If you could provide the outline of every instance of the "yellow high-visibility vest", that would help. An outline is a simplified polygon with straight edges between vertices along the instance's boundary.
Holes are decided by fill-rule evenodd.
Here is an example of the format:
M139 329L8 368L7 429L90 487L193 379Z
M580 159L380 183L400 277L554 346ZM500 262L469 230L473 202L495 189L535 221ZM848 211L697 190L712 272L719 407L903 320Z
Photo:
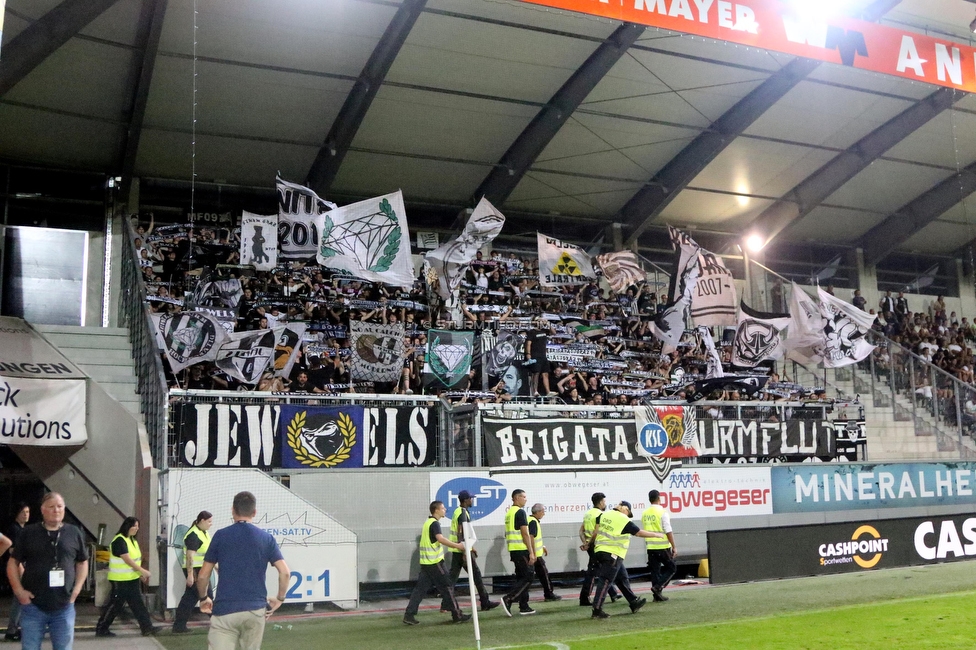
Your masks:
M421 565L435 565L444 560L444 552L443 545L438 541L430 541L430 529L433 523L438 520L433 517L429 517L423 525L419 548Z
M108 580L113 581L126 581L137 580L141 577L141 573L128 565L121 557L111 554L109 563ZM131 538L118 533L112 540L123 539L127 547L127 552L130 558L136 565L140 565L141 561L141 550L135 538Z
M534 546L536 557L542 557L544 544L543 539L541 522L530 514L530 519L536 523L537 533L534 539ZM530 533L531 531L531 524L530 526Z
M192 532L201 540L201 546L198 550L194 551L193 564L193 568L202 568L205 556L211 541L207 532L201 530L195 525L188 530L183 539L184 549L186 548L186 541Z
M630 542L630 535L622 532L630 521L628 517L616 510L608 510L602 514L597 531L595 551L609 553L622 559L626 557Z
M505 524L506 542L508 551L527 551L528 549L523 540L520 529L515 527L515 514L521 510L518 506L512 505L506 513L505 520Z
M642 526L644 530L652 532L665 533L662 523L662 518L666 511L662 506L655 504L648 507L642 514ZM645 541L647 550L664 550L672 548L667 538L662 539L654 538L647 538Z
M600 508L593 507L585 513L583 522L584 534L587 540L591 538L596 527L596 518L605 512L599 509Z
M449 539L454 543L459 542L461 525L459 519L464 509L460 507L457 507L452 516L450 534ZM451 553L463 553L462 550L451 548Z

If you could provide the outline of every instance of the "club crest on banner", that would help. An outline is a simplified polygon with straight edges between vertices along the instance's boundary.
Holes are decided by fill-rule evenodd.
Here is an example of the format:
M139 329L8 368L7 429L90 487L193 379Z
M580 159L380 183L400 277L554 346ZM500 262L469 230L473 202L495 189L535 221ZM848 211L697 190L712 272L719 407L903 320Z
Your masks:
M681 458L699 457L697 434L697 420L694 407L665 406L663 407L643 407L635 409L635 414L638 430L636 453L648 461L651 471L659 481L663 481L673 469L681 467Z
M294 454L295 461L302 466L313 468L324 467L335 467L350 459L357 440L357 428L348 414L340 412L336 417L329 416L309 417L307 411L298 411L288 424L286 440L288 446Z
M379 273L388 271L399 249L402 232L397 215L388 200L384 198L379 204L377 211L351 220L339 225L334 224L331 218L327 214L321 237L322 243L319 252L320 258L327 259L340 254L350 255L362 261L367 270Z
M352 321L351 326L352 348L352 378L357 380L378 381L398 381L402 366L404 326L400 324L394 325L384 325Z
M454 383L467 372L466 368L469 368L473 349L464 341L460 344L442 344L439 338L435 338L432 345L430 360L434 372L443 377L450 383Z
M218 347L226 336L224 330L214 318L206 314L195 312L182 312L174 314L159 314L157 322L157 341L169 360L173 370L177 372L187 366L214 358Z

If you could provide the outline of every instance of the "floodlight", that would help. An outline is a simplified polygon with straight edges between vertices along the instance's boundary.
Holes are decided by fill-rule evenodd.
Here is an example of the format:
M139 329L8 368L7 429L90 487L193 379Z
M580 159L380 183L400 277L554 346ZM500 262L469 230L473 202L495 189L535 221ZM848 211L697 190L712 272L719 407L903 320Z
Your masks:
M746 246L750 252L756 253L760 251L764 248L766 242L762 236L758 234L751 234L745 239Z

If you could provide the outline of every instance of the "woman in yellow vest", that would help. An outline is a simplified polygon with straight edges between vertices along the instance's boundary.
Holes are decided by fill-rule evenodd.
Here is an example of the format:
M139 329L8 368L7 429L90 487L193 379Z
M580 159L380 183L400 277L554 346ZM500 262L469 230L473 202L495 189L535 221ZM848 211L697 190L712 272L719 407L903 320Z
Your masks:
M199 600L195 581L203 562L211 540L209 532L213 522L213 515L207 511L201 511L183 538L183 544L185 559L183 569L185 580L185 590L176 611L172 631L177 634L186 633L190 631L187 624ZM208 587L208 597L213 597L212 590Z
M136 538L140 524L138 519L130 516L124 520L117 534L112 540L108 579L112 587L111 600L96 624L96 637L112 637L117 636L108 628L127 603L140 624L143 636L154 635L158 632L143 601L139 582L147 582L151 573L141 566L142 554Z

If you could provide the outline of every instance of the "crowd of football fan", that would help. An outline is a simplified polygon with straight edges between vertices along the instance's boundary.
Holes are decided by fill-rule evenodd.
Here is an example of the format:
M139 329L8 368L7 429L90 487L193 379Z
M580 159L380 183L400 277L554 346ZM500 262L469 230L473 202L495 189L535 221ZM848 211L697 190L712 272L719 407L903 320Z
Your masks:
M551 357L569 360L553 361L546 381L531 386L572 405L628 405L646 398L685 400L695 379L704 378L707 352L699 336L689 330L677 350L663 355L660 341L651 334L651 318L664 306L663 287L641 282L619 296L597 282L559 288L539 286L537 260L514 252L479 253L466 273L460 289L459 321L451 318L444 306L419 277L409 289L364 282L303 262L282 262L274 271L260 272L239 265L239 229L183 224L160 226L151 220L134 221L136 254L142 267L151 312L181 311L185 294L191 292L205 271L211 278L239 279L243 292L237 311L236 331L265 329L289 322L307 322L303 353L288 377L265 376L257 386L243 386L208 363L197 364L168 379L173 386L189 389L218 389L324 393L343 392L421 394L424 356L429 328L497 333L501 329L526 334L541 327L547 334ZM374 385L352 381L349 375L349 323L354 321L405 325L405 362L400 382ZM905 314L903 318L881 318L878 324L898 340L925 348L927 340L940 341L930 357L954 373L970 373L973 366L969 347L955 343L973 328L964 322L956 325L935 316ZM483 378L477 361L468 377L447 396L454 401L505 401L517 398L497 377ZM755 400L820 399L823 393L790 381L789 363L757 369L770 379ZM731 358L730 329L724 337L716 331L717 350L726 365ZM714 400L738 400L745 397L734 390L719 390L705 396ZM958 356L957 346L969 356Z

